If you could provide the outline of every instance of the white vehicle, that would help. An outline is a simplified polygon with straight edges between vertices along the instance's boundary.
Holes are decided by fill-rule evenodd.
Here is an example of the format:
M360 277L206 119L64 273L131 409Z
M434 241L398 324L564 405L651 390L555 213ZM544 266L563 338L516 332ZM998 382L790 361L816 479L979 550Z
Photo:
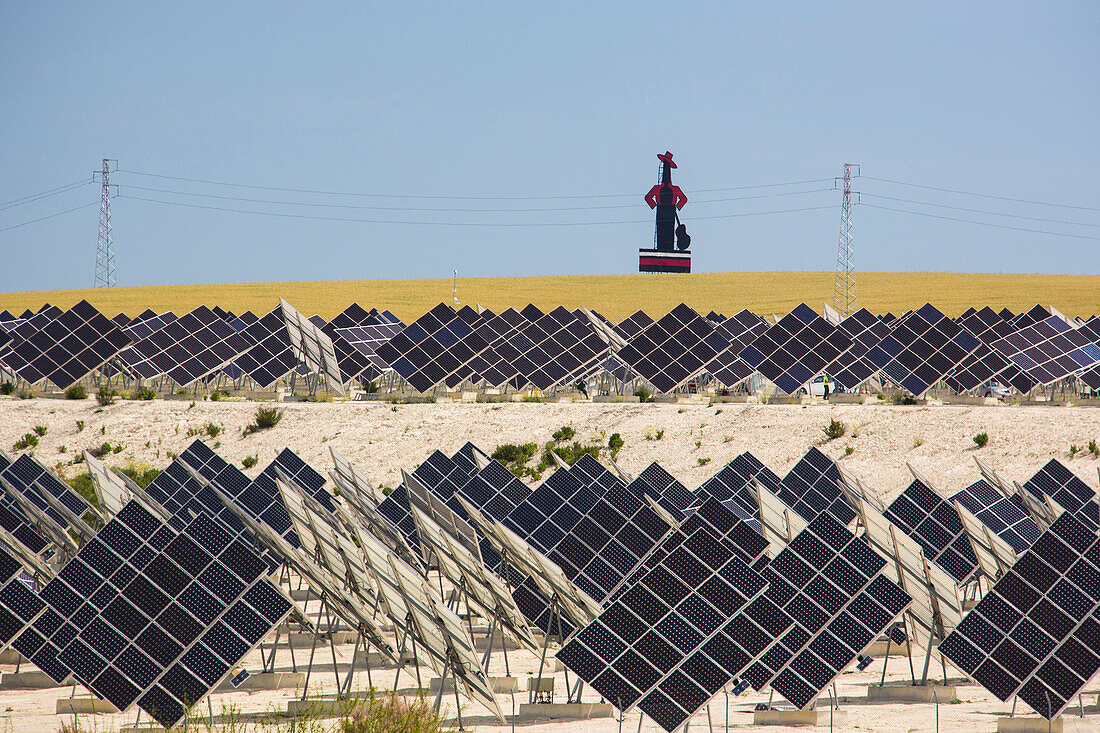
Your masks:
M980 387L979 393L985 397L995 397L1001 399L1011 394L1010 390L995 380L989 380Z
M799 390L799 395L807 395L813 397L825 397L825 375L818 375L805 386ZM829 395L834 394L837 390L837 384L831 378L829 381Z

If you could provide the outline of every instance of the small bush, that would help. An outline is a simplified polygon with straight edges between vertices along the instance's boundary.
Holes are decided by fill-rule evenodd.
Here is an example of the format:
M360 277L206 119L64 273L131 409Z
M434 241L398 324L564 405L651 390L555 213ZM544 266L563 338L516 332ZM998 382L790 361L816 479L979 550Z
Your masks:
M83 420L76 420L75 422L76 424L77 432L82 432L84 429L85 425L85 421Z
M105 385L96 392L96 399L99 405L103 407L113 405L117 394L115 391L111 390Z
M855 449L854 446L853 446L848 445L845 449L845 456L849 456L853 454Z
M130 478L142 488L146 488L159 476L162 471L145 464L138 464L130 462L124 467L116 469ZM113 449L116 453L123 447L120 445Z
M653 394L652 391L645 387L641 387L634 391L634 396L638 397L640 402L646 402L650 400Z
M392 692L384 692L376 694L372 690L360 705L356 706L350 715L342 719L338 729L339 733L372 733L384 731L407 733L448 733L454 730L425 698L421 697L407 703Z
M924 444L924 439L920 437L915 437L913 443L913 449L917 448Z
M254 418L254 422L246 427L244 431L245 435L275 427L281 420L283 416L283 411L273 407L261 407L257 409Z
M258 457L254 455L248 456L242 459L242 466L246 469L252 468L257 465L258 461Z
M105 442L100 445L101 446L88 448L87 452L97 459L102 459L112 453L112 447L109 442Z
M699 466L704 466L712 460L708 457L700 457L696 459Z
M511 444L499 445L489 457L506 465L510 463L523 463L533 457L537 448L536 443L530 443L521 445Z
M66 453L67 451L67 446L63 444L58 446L58 452L61 453Z
M660 441L663 437L665 433L665 429L661 429L655 432L655 439Z
M148 401L155 400L156 396L156 392L151 389L144 389L134 393L133 398L137 400Z
M20 390L17 395L19 399L24 400L34 399L35 397L34 393L29 390Z
M47 426L38 425L33 428L33 432L39 437L43 437L47 434L48 430Z
M529 395L523 395L520 400L525 403L545 403L544 397L538 394L531 394Z
M203 427L205 434L211 438L215 438L223 432L224 428L211 422L207 422Z
M1100 447L1098 445L1096 440L1091 440L1088 444L1088 449L1090 453L1094 456L1100 456Z
M591 455L594 458L598 459L600 454L601 446L596 444L583 445L576 441L570 444L553 448L558 455L567 465L572 466L585 454ZM546 465L552 465L552 459L548 452L544 452L543 460Z
M551 435L555 442L560 442L570 440L575 436L575 430L570 426L563 426Z
M989 436L984 432L974 435L973 440L978 449L984 448L988 444Z
M384 496L388 496L393 492L393 488L391 487L386 487L382 486L381 489Z
M827 427L823 429L825 436L830 440L836 439L841 437L846 434L847 429L845 424L835 419L832 419Z
M27 433L13 444L13 450L17 451L24 450L36 447L39 443L39 437L31 433Z
M65 390L65 398L69 400L82 400L88 397L86 388L82 385L77 384L72 386Z
M1081 451L1081 447L1075 444L1071 444L1069 450L1069 454L1071 458L1076 456L1077 453Z
M625 443L620 433L614 433L609 437L608 448L612 458L615 459Z
M177 389L176 394L179 395L184 395L188 394L188 390L185 388L179 388L181 389Z
M222 397L222 393L216 390L209 395L209 399L212 401L220 401Z
M9 396L15 394L15 388L13 383L9 381L4 381L0 386L0 395Z

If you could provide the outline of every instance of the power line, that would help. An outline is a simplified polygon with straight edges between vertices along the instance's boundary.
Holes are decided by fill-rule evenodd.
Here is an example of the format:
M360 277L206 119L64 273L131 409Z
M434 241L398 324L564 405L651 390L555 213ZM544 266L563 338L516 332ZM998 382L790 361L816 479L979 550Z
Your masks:
M0 228L0 232L4 232L56 217L92 206L100 205L100 201L97 200L83 205L78 206L56 213L2 228Z
M281 218L358 223L438 226L512 228L537 227L563 227L596 226L646 223L645 220L619 220L584 222L477 222L424 221L341 217L250 210L200 204L195 204L136 196L119 194L123 198L180 207ZM753 212L693 217L694 220L738 218L742 217L801 212L835 208L831 205L826 206L808 207L771 211Z
M231 182L169 175L126 169L118 169L120 173L185 182L269 191L314 194L319 195L430 200L495 200L499 201L568 200L600 198L633 198L639 196L638 192L619 194L600 194L561 196L470 196L403 194L388 194L369 192L356 192L293 188ZM696 193L714 193L743 190L748 190L828 182L832 182L832 178L823 178L754 185L707 189L697 189Z
M0 203L0 210L5 210L14 207L26 204L67 192L81 186L88 184L92 180L81 180L38 193L28 195L15 199L6 202Z
M1100 208L1073 205L1001 196L940 187L926 185L869 176L863 176L864 179L930 190L1013 202L1072 209L1090 211L1100 211Z
M1007 217L1049 223L1088 227L1100 228L1100 224L1063 220L1059 219L1036 217L985 210L954 206L924 201L919 201L876 194L863 193L862 196L912 204L929 206L967 212Z
M193 197L261 204L357 210L448 213L514 213L559 212L621 209L639 209L636 203L569 207L486 208L430 207L400 206L384 206L293 201L262 199L185 191L143 186L128 185L124 188L143 191ZM799 191L792 191L713 199L706 199L694 203L703 204L761 199L810 194L835 190L831 187Z
M915 215L950 221L969 223L984 226L1019 231L1095 241L1100 241L1100 237L1035 229L961 218L895 208L866 203L862 203L861 206L888 211Z

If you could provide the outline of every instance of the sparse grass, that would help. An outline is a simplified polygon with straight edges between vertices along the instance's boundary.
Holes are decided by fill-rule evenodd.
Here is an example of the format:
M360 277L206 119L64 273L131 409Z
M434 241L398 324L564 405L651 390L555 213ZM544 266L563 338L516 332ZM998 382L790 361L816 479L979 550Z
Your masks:
M918 448L924 444L924 439L920 437L915 437L913 441L913 449Z
M156 392L151 389L142 389L132 394L133 399L137 400L146 401L155 400L156 396Z
M75 421L77 432L83 432L85 425L85 420L77 420Z
M1081 447L1075 444L1071 444L1069 450L1069 454L1071 458L1075 457L1077 453L1081 451Z
M392 692L375 693L372 688L370 693L355 706L350 715L341 719L339 725L339 733L449 733L454 730L424 697L418 697L411 702L407 702Z
M525 403L544 403L545 401L541 395L537 394L529 394L521 396L521 401Z
M87 449L87 452L97 459L101 459L111 454L112 452L112 447L109 442L105 442L97 447L91 447Z
M845 456L849 456L853 454L855 450L854 446L848 445L850 446L846 446L845 451Z
M125 466L115 469L130 478L142 488L147 488L160 474L162 470L143 463L137 463L130 461ZM113 450L116 453L121 446L116 446Z
M837 439L845 435L847 428L845 424L835 419L832 419L827 427L823 428L823 432L829 440Z
M987 445L989 441L989 437L987 433L984 432L974 435L972 440L978 449L982 449Z
M1088 442L1088 449L1091 454L1095 457L1100 456L1100 447L1095 439Z
M47 434L48 430L47 426L38 425L33 428L34 434L40 437L44 437Z
M252 468L257 465L258 461L258 457L256 455L246 456L246 457L242 459L242 466L246 469Z
M79 494L93 506L98 506L98 498L89 472L83 472L71 478L67 479L67 483Z
M802 302L831 301L835 277L832 271L767 273L754 272L490 278L464 278L461 286L468 302L477 302L497 312L511 306L521 307L530 302L545 310L561 304L571 309L582 305L598 310L609 318L623 318L642 307L651 317L664 314L683 301L703 313L713 309L729 313L745 307L758 313L786 313ZM236 312L266 312L281 295L303 312L317 313L330 319L366 292L408 323L439 303L439 293L450 289L450 279L399 280L251 283L208 285L156 286L11 293L0 295L0 309L36 310L47 301L66 309L85 298L109 317L121 311L135 313L150 307L159 312L171 310L180 315L202 304L216 304ZM973 304L986 303L1020 312L1038 303L1053 303L1067 315L1088 315L1095 312L1096 292L1100 291L1100 276L887 272L860 272L860 303L874 312L902 312L930 301L948 316L956 316ZM759 288L761 281L768 281L769 288Z
M712 458L706 457L700 457L696 459L699 466L704 466L710 462Z
M65 390L65 398L69 400L82 400L87 398L87 389L82 385L79 384L71 386Z

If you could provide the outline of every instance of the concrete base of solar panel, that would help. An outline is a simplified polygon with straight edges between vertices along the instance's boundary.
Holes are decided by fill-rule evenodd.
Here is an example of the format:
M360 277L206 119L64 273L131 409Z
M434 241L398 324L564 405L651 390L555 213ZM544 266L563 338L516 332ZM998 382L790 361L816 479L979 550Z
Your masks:
M901 684L889 684L884 686L874 685L869 685L867 689L867 703L947 703L957 699L957 688L953 685L923 685Z
M876 658L881 658L885 656L889 648L889 657L908 657L908 651L907 647L889 643L885 640L879 640L872 643L864 653L865 656L870 656Z
M5 673L0 676L0 690L29 689L41 689L61 687L45 673L36 669L30 669L14 673Z
M114 714L119 712L117 708L109 702L95 697L67 697L56 700L55 714L62 715Z
M520 691L519 679L517 677L505 676L492 676L488 678L488 682L493 692L499 694L505 694L516 693ZM429 690L432 692L439 692L440 686L441 678L433 678L429 680ZM455 688L455 684L452 677L448 677L443 684L444 692L453 692Z
M1059 716L1049 721L1039 716L1020 716L1018 717L1002 717L998 719L997 733L1049 733L1063 733L1066 729L1064 717ZM1082 728L1086 731L1091 728ZM1071 725L1070 730L1074 730Z
M825 727L847 727L847 712L842 710L832 710L827 706L821 709L801 710L781 710L777 709L759 710L754 711L754 719L753 724L757 726L783 726L787 727L802 726Z
M570 719L577 720L601 718L611 718L614 710L610 704L602 703L544 703L540 704L522 703L515 717L519 719Z

